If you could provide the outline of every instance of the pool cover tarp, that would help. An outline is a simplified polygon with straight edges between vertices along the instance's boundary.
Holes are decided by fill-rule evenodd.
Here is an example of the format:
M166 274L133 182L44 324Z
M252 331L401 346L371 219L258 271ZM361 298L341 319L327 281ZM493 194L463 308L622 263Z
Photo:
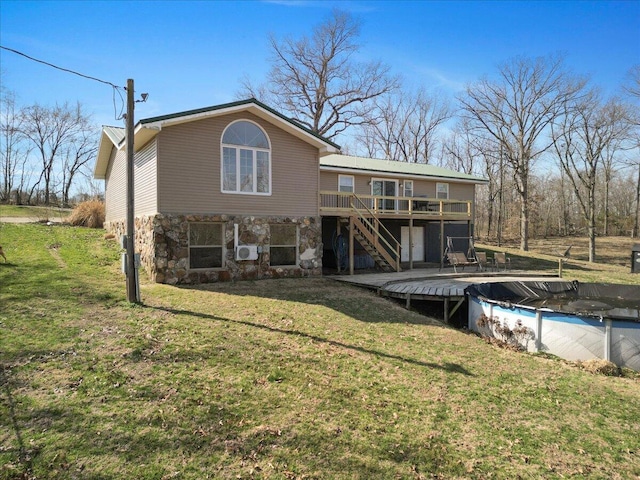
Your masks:
M509 304L549 309L573 314L578 313L594 316L614 318L623 320L640 321L640 286L630 285L570 282L566 281L513 281L469 285L465 291L470 296L486 301L497 303L505 302Z
M511 301L525 298L532 299L554 297L616 299L640 303L640 286L615 284L583 283L575 281L513 281L509 282L503 282L476 284L470 285L465 292L471 296L504 301Z

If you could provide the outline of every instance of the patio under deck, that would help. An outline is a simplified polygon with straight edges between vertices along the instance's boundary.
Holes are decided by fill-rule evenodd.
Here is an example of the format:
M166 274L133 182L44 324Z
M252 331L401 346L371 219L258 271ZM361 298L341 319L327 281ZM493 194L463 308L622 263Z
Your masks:
M400 299L404 299L406 308L410 308L412 300L418 300L439 301L443 302L444 322L448 323L450 318L466 300L465 290L469 285L477 283L512 281L523 279L548 281L552 279L557 280L562 280L557 273L541 272L514 271L490 272L485 271L452 273L443 271L437 268L428 268L388 273L371 273L352 275L342 275L328 276L327 278L374 290L380 295ZM454 305L450 308L452 301Z
M387 258L387 266L397 271L400 271L401 249L400 239L390 233L384 223L390 220L399 221L408 227L408 245L413 245L413 226L426 223L440 223L440 241L439 252L445 252L445 223L466 223L469 237L472 233L473 202L466 200L455 200L421 197L413 197L358 195L350 192L320 191L320 216L325 217L336 217L336 231L340 232L342 221L349 222L350 241L349 273L354 275L353 242L354 229L364 233L367 229L369 238L357 239L362 246L362 241L370 241L373 252L366 249L373 258L377 253ZM410 248L406 264L411 271L419 261L413 259L413 248ZM358 218L363 222L357 226Z

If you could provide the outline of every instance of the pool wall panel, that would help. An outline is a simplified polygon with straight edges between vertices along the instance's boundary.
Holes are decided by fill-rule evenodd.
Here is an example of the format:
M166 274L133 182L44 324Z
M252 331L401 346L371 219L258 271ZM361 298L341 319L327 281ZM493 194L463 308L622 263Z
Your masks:
M512 332L518 321L529 330L532 338L523 339L519 343L529 351L540 351L550 353L565 359L574 361L601 358L607 359L618 365L640 371L640 323L614 320L593 318L555 312L547 309L537 309L508 305L503 302L484 301L470 295L468 323L469 329L486 336L501 337L495 331L487 326L479 327L477 321L483 314L498 321L500 325L508 326Z

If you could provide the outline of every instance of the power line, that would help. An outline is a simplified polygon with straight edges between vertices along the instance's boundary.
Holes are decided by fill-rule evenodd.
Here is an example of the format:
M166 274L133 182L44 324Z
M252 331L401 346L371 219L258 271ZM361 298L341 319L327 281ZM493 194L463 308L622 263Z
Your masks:
M114 113L118 121L123 118L122 113L124 109L124 99L122 93L127 88L118 86L113 83L69 69L61 67L51 63L33 57L17 50L0 45L0 49L6 50L26 58L32 61L43 64L47 66L91 80L96 81L111 86L113 89L113 95ZM116 104L116 92L119 95L122 105L118 116Z
M120 87L110 82L80 73L79 72L64 68L36 58L30 56L22 52L0 45L0 48L15 53L24 57L28 59L51 67L56 69L70 73L92 80L109 85L116 89L125 87Z

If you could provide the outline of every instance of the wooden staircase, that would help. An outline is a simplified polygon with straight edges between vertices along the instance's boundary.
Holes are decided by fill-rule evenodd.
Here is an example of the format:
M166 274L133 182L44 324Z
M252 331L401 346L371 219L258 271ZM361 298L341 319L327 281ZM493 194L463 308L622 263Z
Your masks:
M372 211L354 194L351 200L352 215L341 218L341 223L349 229L353 236L373 259L377 266L384 271L390 272L395 271L401 271L400 262L400 244Z

